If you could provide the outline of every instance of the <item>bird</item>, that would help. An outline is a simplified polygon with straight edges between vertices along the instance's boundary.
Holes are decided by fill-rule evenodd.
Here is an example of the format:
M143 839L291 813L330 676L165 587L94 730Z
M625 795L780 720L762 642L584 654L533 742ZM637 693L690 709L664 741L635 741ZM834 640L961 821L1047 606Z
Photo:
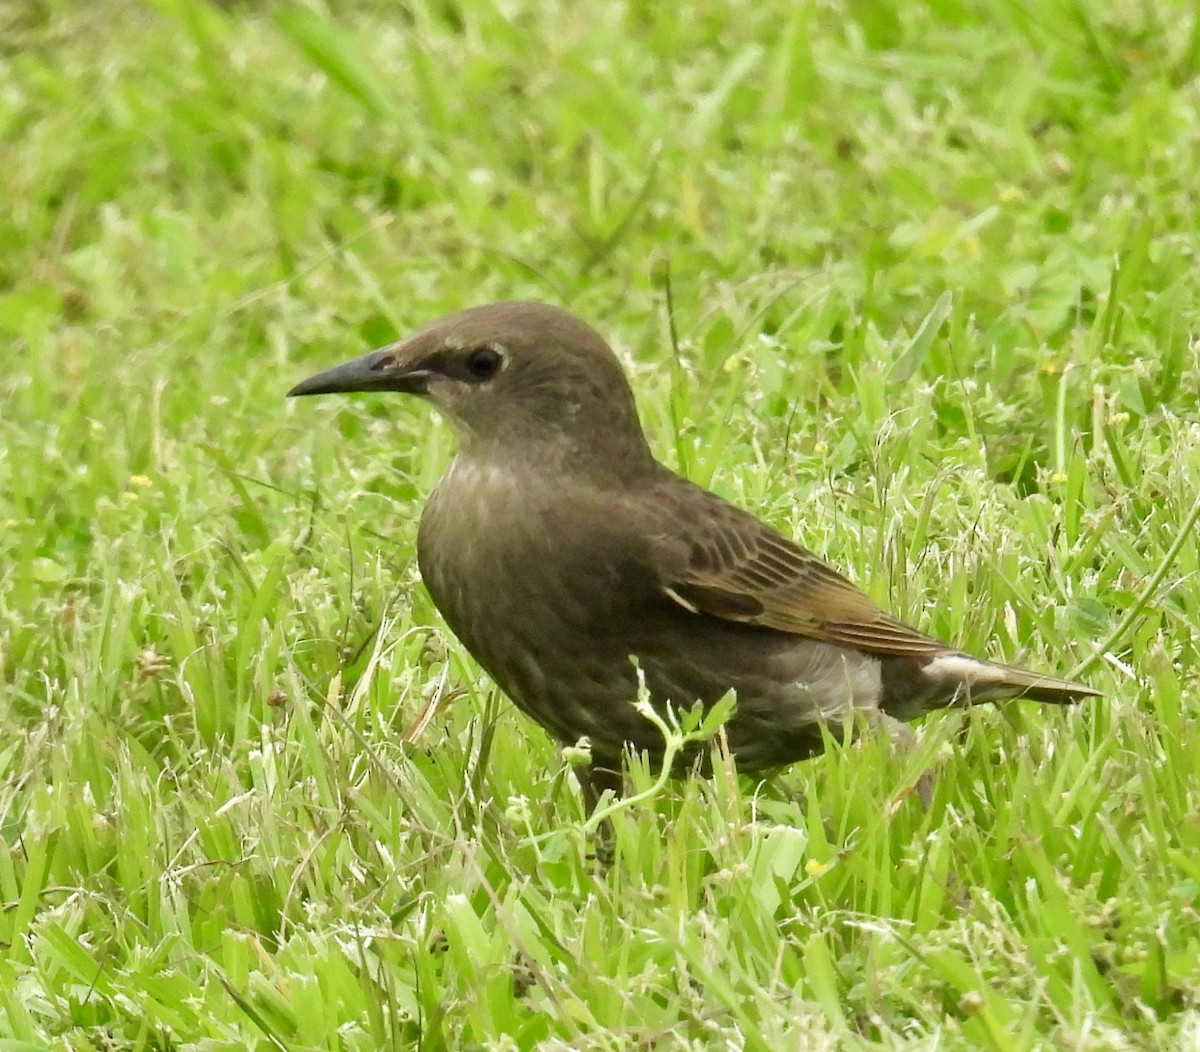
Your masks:
M287 396L393 391L427 400L450 422L457 451L425 504L418 527L417 560L424 586L455 636L515 705L565 747L588 739L592 761L581 782L593 806L607 788L621 795L625 749L664 756L663 730L638 710L639 689L657 711L713 705L732 692L736 706L723 728L729 751L742 772L770 772L823 751L826 738L847 728L875 728L900 742L910 736L906 723L938 708L1019 698L1065 705L1100 693L1080 683L973 656L893 618L841 573L752 514L675 473L655 458L640 422L632 388L615 353L599 333L576 315L545 302L514 300L471 307L431 322L405 338L308 378L292 387Z

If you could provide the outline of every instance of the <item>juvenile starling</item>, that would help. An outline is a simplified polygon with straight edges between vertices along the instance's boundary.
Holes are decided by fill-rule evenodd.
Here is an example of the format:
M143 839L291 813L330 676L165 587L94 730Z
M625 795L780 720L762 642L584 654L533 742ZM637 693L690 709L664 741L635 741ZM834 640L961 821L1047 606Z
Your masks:
M939 707L1017 697L1064 704L1097 693L1086 686L971 656L897 621L817 557L749 514L677 475L654 459L644 436L628 381L608 344L580 318L547 304L517 301L478 306L433 322L409 337L295 385L288 395L394 390L427 398L450 420L459 443L456 455L426 504L418 533L418 563L428 591L454 633L515 704L563 744L590 738L593 758L591 792L619 786L623 745L662 755L661 732L634 709L640 668L652 702L686 708L736 691L736 711L724 728L741 770L773 769L820 751L822 723L835 732L855 718L899 736L900 723Z

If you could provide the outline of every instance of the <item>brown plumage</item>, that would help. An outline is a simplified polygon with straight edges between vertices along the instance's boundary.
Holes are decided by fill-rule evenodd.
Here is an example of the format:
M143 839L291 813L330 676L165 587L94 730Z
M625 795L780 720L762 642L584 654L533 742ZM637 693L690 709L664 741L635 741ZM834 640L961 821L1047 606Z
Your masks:
M737 708L725 731L742 769L765 769L801 759L822 748L821 724L835 731L855 716L896 733L899 723L940 706L1021 696L1062 704L1097 693L1079 684L972 657L892 618L840 574L748 513L678 476L654 459L643 435L630 387L612 350L596 332L568 312L535 302L506 302L469 309L432 323L404 340L299 383L289 395L395 390L427 398L450 419L458 439L458 452L425 506L418 537L418 563L434 602L463 644L520 708L565 744L589 737L596 766L592 788L613 785L624 743L659 754L661 734L633 708L639 666L653 701L685 707L736 692Z

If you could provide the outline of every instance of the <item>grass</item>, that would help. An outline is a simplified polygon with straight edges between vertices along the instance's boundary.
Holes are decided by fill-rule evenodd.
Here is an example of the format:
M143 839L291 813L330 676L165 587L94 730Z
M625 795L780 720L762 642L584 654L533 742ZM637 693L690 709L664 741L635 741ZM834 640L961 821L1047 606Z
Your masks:
M1197 683L1200 306L1195 165L1200 132L1200 21L1189 3L974 0L804 3L291 4L45 0L0 8L0 182L0 814L0 1049L740 1048L1188 1048L1200 1036L1200 690ZM528 295L567 304L602 328L631 367L649 434L662 458L802 539L909 621L973 650L1067 675L1077 664L1105 697L1065 712L1024 704L931 717L908 755L874 741L841 745L762 784L730 772L656 789L657 771L634 769L638 801L613 813L613 864L598 865L569 764L490 687L437 618L413 568L416 517L452 446L424 407L386 396L288 404L281 395L297 379L468 303ZM937 775L927 812L911 791L927 766ZM435 696L443 703L419 735L409 726Z

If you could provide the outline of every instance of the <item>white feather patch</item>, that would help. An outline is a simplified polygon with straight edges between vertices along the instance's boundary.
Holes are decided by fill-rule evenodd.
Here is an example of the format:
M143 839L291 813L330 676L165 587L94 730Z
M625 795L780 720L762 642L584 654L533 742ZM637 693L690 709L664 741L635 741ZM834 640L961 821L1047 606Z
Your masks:
M699 608L682 597L673 589L665 586L664 590L668 597L693 614L700 614Z
M929 678L939 682L948 682L960 683L969 686L979 683L992 683L1006 680L1006 670L986 662L963 655L950 654L936 657L923 667L922 671Z

